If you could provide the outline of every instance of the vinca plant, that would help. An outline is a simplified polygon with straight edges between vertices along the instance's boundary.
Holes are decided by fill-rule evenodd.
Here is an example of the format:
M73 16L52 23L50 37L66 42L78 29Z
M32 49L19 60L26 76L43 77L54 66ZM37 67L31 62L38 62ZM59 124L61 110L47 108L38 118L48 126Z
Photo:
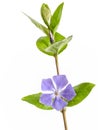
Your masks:
M62 113L64 124L64 129L67 130L68 130L68 128L66 120L66 109L69 107L71 107L78 104L84 100L89 94L95 85L95 84L89 82L79 83L78 85L74 86L68 80L66 75L64 74L60 74L59 67L58 55L63 52L67 48L69 43L72 39L72 36L65 37L57 31L61 18L64 3L61 3L55 10L53 14L52 14L50 9L48 5L44 3L43 3L41 7L41 16L43 20L44 24L45 25L40 24L40 22L38 22L25 13L23 14L27 17L28 17L33 24L42 31L44 32L45 36L41 36L41 37L37 39L36 44L37 48L44 54L45 54L54 58L56 69L56 74L48 78L43 77L41 84L42 85L38 87L41 87L42 92L38 92L38 93L26 96L21 99L33 105L34 105L40 109L47 110L51 110L55 109L57 111Z

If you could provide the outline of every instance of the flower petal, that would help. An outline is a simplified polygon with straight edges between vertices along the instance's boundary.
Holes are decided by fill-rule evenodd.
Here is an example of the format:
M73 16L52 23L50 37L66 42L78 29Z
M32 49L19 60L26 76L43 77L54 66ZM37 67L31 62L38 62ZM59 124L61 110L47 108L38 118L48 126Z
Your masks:
M53 102L52 107L57 110L59 111L63 109L68 103L64 101L59 97L56 97Z
M43 104L48 105L46 106L51 106L52 104L52 102L53 94L42 94L40 98L40 102Z
M61 92L60 93L61 96L65 98L69 101L72 100L72 99L76 94L71 84L67 84L69 85Z
M59 90L65 87L65 86L68 82L68 81L65 75L56 75L58 76L53 76L53 79L56 85L58 90Z
M54 86L51 79L49 78L47 79L43 79L41 85L42 92L43 91L53 91L54 90Z

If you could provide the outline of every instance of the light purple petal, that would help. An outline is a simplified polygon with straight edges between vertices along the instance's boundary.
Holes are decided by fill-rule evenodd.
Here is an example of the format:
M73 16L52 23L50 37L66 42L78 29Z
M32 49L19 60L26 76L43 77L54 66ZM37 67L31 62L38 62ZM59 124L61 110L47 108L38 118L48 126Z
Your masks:
M43 104L48 105L46 106L51 106L52 104L52 100L53 94L42 94L40 98L40 102Z
M59 90L65 87L65 86L68 82L68 81L65 75L56 75L58 76L53 76L53 79L56 85L58 90Z
M65 98L69 101L72 100L72 99L76 94L71 84L69 84L60 94L61 96Z
M56 97L53 102L52 107L57 110L59 111L63 109L68 103L64 101L59 97Z
M43 79L41 85L42 92L43 91L53 91L54 90L54 86L51 79L49 78L47 79Z

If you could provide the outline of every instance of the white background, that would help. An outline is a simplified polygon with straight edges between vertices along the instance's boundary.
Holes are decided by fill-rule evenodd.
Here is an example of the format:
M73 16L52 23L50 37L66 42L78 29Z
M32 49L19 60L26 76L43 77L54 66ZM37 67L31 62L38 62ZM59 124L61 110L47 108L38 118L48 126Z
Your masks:
M21 13L22 11L28 14L38 21L43 22L40 16L40 7L42 3L48 3L52 11L63 1L61 0L2 0L0 3L0 130L48 130L64 130L63 125L62 115L58 112L54 110L52 111L44 111L37 108L25 102L21 101L21 98L26 95L36 93L40 91L40 85L42 78L46 78L51 77L56 74L54 62L53 58L43 54L36 48L36 40L41 36L45 35L39 30ZM59 65L61 74L66 74L69 80L73 86L79 83L88 81L96 84L96 87L92 91L90 95L84 101L78 105L74 107L67 109L67 118L69 130L98 130L98 96L97 80L98 74L98 57L98 22L98 7L97 0L64 0L64 7L61 22L58 31L62 34L66 36L73 35L73 38L68 47L63 53L59 55Z

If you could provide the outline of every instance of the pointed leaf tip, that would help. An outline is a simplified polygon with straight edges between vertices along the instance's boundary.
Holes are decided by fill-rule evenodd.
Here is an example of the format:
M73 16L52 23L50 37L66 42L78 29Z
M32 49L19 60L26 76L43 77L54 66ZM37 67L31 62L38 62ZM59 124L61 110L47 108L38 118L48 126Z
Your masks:
M27 102L37 107L38 108L45 110L52 110L53 108L49 106L47 106L39 102L41 94L42 93L36 93L38 94L34 94L26 96L20 99L22 99L22 100Z
M53 33L55 33L57 29L60 22L63 8L64 3L61 3L56 9L53 14L50 21L50 28Z
M22 12L26 17L28 17L33 24L42 31L47 35L49 35L49 31L48 28L47 28L43 25L37 21L32 18L28 15L26 13Z

